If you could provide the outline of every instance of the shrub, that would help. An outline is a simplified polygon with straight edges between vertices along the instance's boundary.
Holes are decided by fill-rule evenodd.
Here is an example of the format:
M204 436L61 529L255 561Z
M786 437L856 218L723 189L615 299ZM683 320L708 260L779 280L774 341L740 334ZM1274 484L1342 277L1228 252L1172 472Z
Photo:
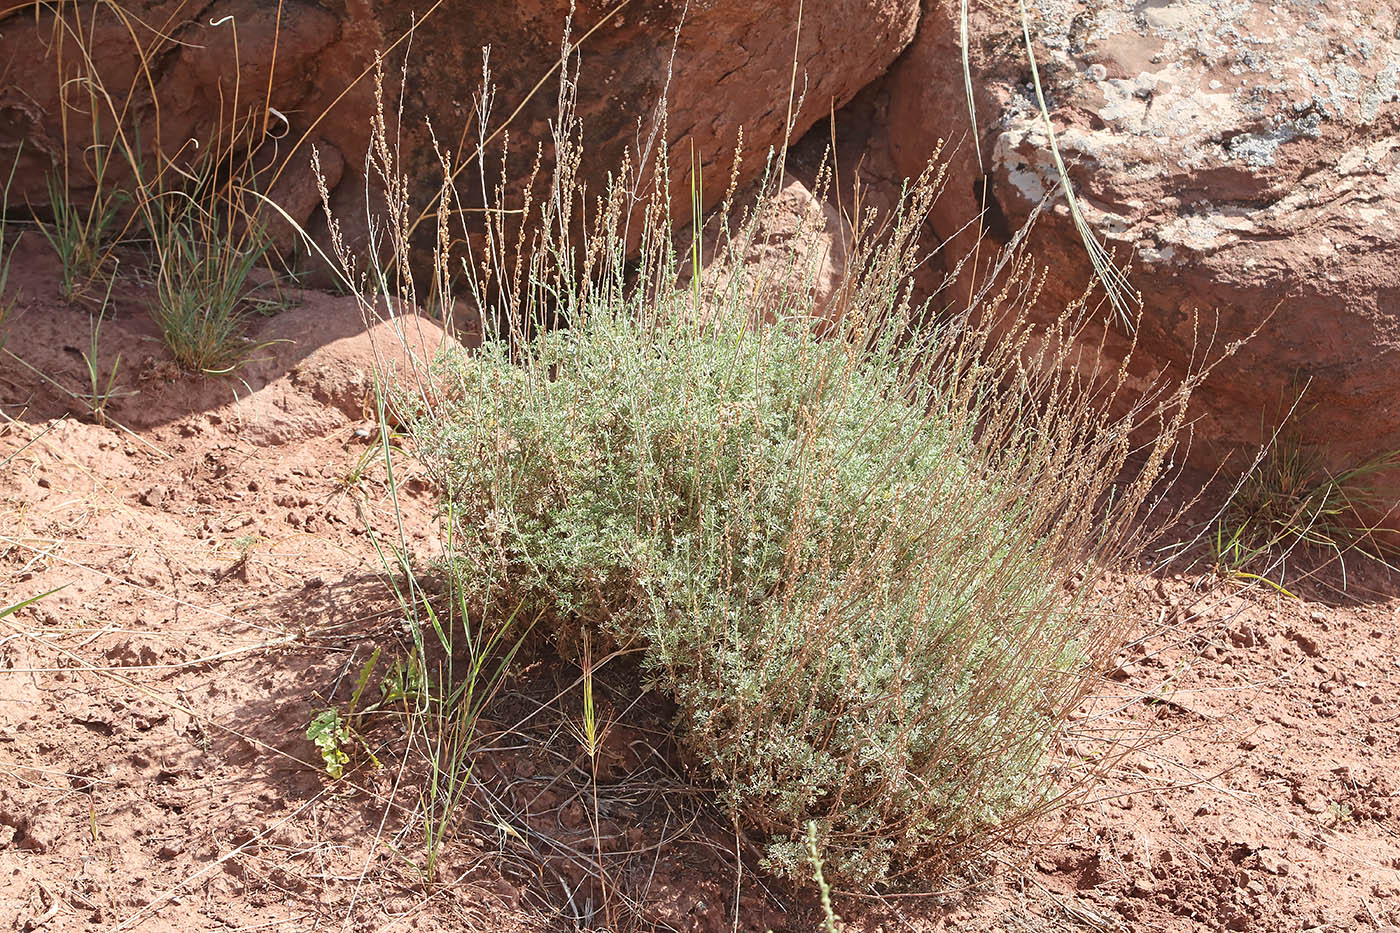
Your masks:
M1042 761L1107 633L1065 586L1123 540L1122 521L1142 501L1144 487L1104 507L1128 449L1126 424L1094 432L1066 393L1035 409L1030 392L993 393L994 381L928 347L962 345L945 331L906 343L860 331L839 339L819 339L799 309L755 330L744 312L700 318L685 311L690 297L661 300L661 309L627 301L599 301L565 329L446 357L433 374L444 402L410 426L410 433L452 505L458 580L478 594L487 617L524 605L527 615L545 614L565 647L592 631L641 650L653 685L675 698L684 744L736 814L769 836L769 867L795 879L807 872L806 823L817 820L827 869L845 882L872 882L988 837L998 825L1032 814L1047 798Z
M816 267L810 254L758 269L743 262L776 184L730 229L731 189L718 216L713 271L684 275L672 229L670 164L658 146L650 173L624 166L602 197L586 194L572 173L583 159L566 95L554 137L557 158L545 197L512 207L498 188L484 230L467 230L455 182L462 167L487 164L488 94L476 118L483 140L459 165L444 151L439 203L421 213L409 203L385 118L376 117L373 168L389 198L361 274L332 214L333 249L367 319L419 300L408 257L416 217L438 221L429 302L451 308L453 286L465 285L488 330L480 352L449 351L388 402L439 488L454 586L487 626L518 617L540 620L566 650L602 638L641 655L649 685L675 698L680 741L740 822L765 836L768 868L804 880L815 857L838 884L876 883L987 847L1041 811L1051 795L1046 753L1123 624L1093 602L1099 578L1141 548L1143 508L1152 504L1198 373L1174 389L1123 398L1131 355L1111 365L1096 350L1095 307L1080 301L1047 325L1033 326L1024 314L1039 290L1016 245L994 259L968 306L940 311L909 301L922 227L943 177L933 170L910 184L892 217L858 216L834 310L814 327L808 289L791 287L792 272Z

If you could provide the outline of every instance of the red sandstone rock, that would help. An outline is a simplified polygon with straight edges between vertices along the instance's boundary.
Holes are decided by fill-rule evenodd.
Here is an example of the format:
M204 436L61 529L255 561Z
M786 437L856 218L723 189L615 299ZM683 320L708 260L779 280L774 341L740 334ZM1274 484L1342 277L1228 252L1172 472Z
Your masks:
M1343 4L1232 4L1210 0L1089 3L1047 0L1033 4L1037 56L1058 139L1089 220L1103 243L1123 258L1136 254L1132 282L1146 300L1141 347L1155 366L1180 371L1190 356L1192 310L1219 315L1218 344L1244 336L1272 315L1257 338L1215 373L1201 393L1196 451L1214 459L1231 446L1253 443L1297 383L1312 380L1296 425L1339 470L1400 445L1400 58L1395 5L1377 0ZM915 174L940 136L958 144L950 183L933 216L936 234L950 238L978 211L978 147L991 182L986 227L1003 241L1057 183L1041 116L1035 104L1016 5L1005 0L973 0L970 49L980 135L971 141L960 58L956 0L928 0L917 38L883 84L889 107L889 145L900 174ZM1052 268L1045 308L1059 307L1089 281L1089 263L1061 198L1056 197L1032 234L1031 254ZM1400 501L1400 473L1390 473L1382 485L1392 501ZM972 233L951 242L946 256L964 255Z
M738 197L750 222L731 233L732 239L720 236L719 217L710 218L701 240L702 291L707 313L732 313L737 305L744 308L754 322L773 322L779 315L797 313L809 315L817 322L833 323L843 315L841 290L846 284L848 256L854 242L853 231L834 205L824 200L797 179L785 178L780 189L760 192L758 183ZM685 258L680 264L680 283L686 296L693 289L691 258ZM688 241L682 244L681 256L689 256Z
M375 106L372 70L376 50L385 51L390 108L402 103L402 121L389 120L420 204L431 204L442 174L424 121L430 121L442 146L459 156L470 152L478 137L473 121L482 74L482 48L490 45L491 80L497 91L489 126L494 131L510 120L507 183L518 187L529 174L539 145L552 157L550 122L557 115L559 50L570 6L565 0L470 0L412 5L388 0L332 0L320 5L303 1L233 0L202 7L175 0L121 3L125 23L106 4L83 12L81 27L108 92L119 101L132 97L131 119L146 150L193 156L192 138L207 142L237 118L260 166L287 161L287 173L306 173L312 140L344 161L344 174L331 196L348 235L363 226L367 139ZM627 151L645 150L658 100L665 90L673 185L688 193L692 151L703 167L707 207L723 196L740 127L748 154L740 182L761 173L767 150L783 142L790 101L795 136L840 106L885 70L914 34L918 0L834 0L808 5L798 31L798 0L759 4L743 0L655 0L624 5L584 0L574 15L571 36L579 46L577 107L588 155L579 179L598 194ZM45 174L65 150L59 117L59 52L66 80L85 73L77 42L49 16L24 10L0 22L0 73L26 79L0 88L0 153L13 154L24 140L12 201L46 202ZM69 159L75 165L93 141L82 85L69 80ZM481 201L480 181L464 175L458 189L470 208ZM316 211L317 201L301 190L291 206L302 223ZM492 187L500 175L498 156L486 168ZM133 34L151 67L141 69ZM406 57L407 85L398 80Z

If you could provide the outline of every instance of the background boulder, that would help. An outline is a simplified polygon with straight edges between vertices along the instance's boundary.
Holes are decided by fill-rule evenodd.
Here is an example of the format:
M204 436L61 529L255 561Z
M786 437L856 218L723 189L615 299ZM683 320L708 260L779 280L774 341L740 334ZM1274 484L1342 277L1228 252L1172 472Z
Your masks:
M487 45L495 100L488 127L509 150L504 181L513 190L525 184L541 147L547 164L553 155L550 122L558 115L560 50L571 8L566 0L462 0L413 6L394 0L305 2L301 0L222 0L207 7L157 0L73 9L58 20L49 9L22 8L0 22L0 73L26 79L0 87L0 154L20 157L11 201L45 204L47 174L66 157L73 167L86 163L113 127L105 115L94 134L85 75L95 72L152 161L155 151L190 159L235 124L260 165L287 164L287 171L263 176L303 223L320 207L314 191L286 177L306 175L313 143L330 165L333 203L347 233L363 228L367 149L376 104L372 71L377 51L385 52L387 106L403 110L388 119L419 206L432 204L442 177L428 122L441 145L458 157L471 152L479 136L475 116ZM693 155L703 170L706 207L723 197L741 127L746 151L740 184L763 172L767 148L782 144L790 105L794 135L828 115L884 71L914 35L919 0L835 0L807 5L799 32L799 0L660 2L577 3L570 34L579 47L577 107L587 152L579 180L599 194L630 149L636 168L639 152L668 147L673 185L687 204ZM469 209L482 201L481 180L468 174L457 181ZM665 94L668 116L663 139L649 145L658 102ZM493 189L503 173L497 152L485 172ZM83 194L85 174L75 171L73 189Z
M1134 259L1132 282L1146 301L1140 348L1155 367L1180 371L1192 357L1192 312L1199 309L1217 348L1264 325L1260 335L1213 374L1201 394L1196 451L1217 462L1223 449L1257 442L1302 383L1311 382L1295 426L1339 470L1400 446L1400 47L1396 7L1380 0L1346 3L1228 3L1221 0L1047 1L1033 3L1035 50L1060 146L1092 228L1120 260ZM950 239L945 256L964 256L976 229L958 234L988 193L984 226L1003 241L1058 184L1037 105L1015 2L972 0L970 53L980 132L972 140L963 83L956 0L925 0L919 34L880 87L888 106L888 146L899 174L915 174L940 136L950 141L951 181L932 218L937 236ZM1092 272L1062 197L1054 196L1032 235L1031 254L1052 271L1043 306L1049 314L1080 293ZM1400 500L1400 474L1383 477L1392 501Z

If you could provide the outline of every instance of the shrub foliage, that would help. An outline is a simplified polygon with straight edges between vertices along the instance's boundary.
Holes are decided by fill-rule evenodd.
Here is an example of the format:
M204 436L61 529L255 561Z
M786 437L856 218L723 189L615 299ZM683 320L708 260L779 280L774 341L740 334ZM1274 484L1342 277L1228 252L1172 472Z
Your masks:
M688 263L673 231L671 165L659 146L645 174L626 164L601 198L583 191L572 174L583 159L565 95L546 195L511 208L499 189L485 230L451 229L469 214L456 193L460 167L446 151L429 304L449 309L463 287L488 329L482 349L448 351L390 401L442 495L454 581L485 620L546 619L565 652L587 639L641 654L649 686L675 698L681 743L742 826L765 837L768 867L793 879L808 877L808 825L815 823L817 854L838 884L877 883L987 846L1040 811L1049 798L1046 753L1122 624L1093 603L1096 580L1142 546L1140 519L1162 480L1193 382L1125 397L1131 353L1108 363L1096 344L1104 332L1086 301L1037 326L1025 315L1039 289L1016 244L991 260L978 288L952 308L910 303L923 223L943 179L933 170L911 183L893 214L856 217L843 282L820 327L812 323L811 290L790 285L821 264L805 236L790 237L791 262L745 263L779 179L760 187L757 206L730 221L733 189L709 228L693 229ZM414 217L382 119L373 164L391 198L364 277L331 223L346 282L362 283L365 315L393 315L400 300L419 301L408 258ZM486 165L487 133L460 166ZM696 227L701 203L699 178L691 182ZM485 97L476 124L491 126Z
M828 869L845 881L876 881L1036 808L1044 799L1042 760L1104 634L1064 588L1119 512L1100 501L1127 446L1086 435L1067 408L1011 413L971 392L956 377L917 370L896 341L818 338L799 310L757 330L744 313L707 317L613 303L591 307L572 327L535 337L513 352L505 341L440 361L435 381L447 399L411 430L453 504L459 580L479 594L488 615L520 606L551 619L562 644L576 643L585 629L642 652L653 684L675 698L686 747L737 814L768 835L771 866L796 878L807 866L803 826L817 819ZM989 450L987 430L1004 442Z

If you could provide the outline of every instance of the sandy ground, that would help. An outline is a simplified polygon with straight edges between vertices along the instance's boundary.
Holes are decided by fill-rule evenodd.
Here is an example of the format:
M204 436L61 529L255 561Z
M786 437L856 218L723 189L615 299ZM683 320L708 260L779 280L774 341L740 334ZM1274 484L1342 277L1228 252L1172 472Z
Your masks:
M378 717L363 728L368 746L339 782L327 777L305 732L314 711L349 700L358 673L377 647L385 665L409 650L401 612L371 535L398 533L364 392L376 354L351 300L309 293L259 326L260 360L229 380L181 376L166 359L136 285L121 287L101 334L105 367L120 352L119 396L100 426L82 404L90 310L59 300L53 263L32 236L18 250L9 297L15 300L0 378L0 594L10 601L59 590L0 623L0 929L33 930L815 930L819 922L810 894L766 885L704 794L684 781L684 762L664 734L664 703L645 697L614 731L596 789L564 724L578 673L551 657L526 657L483 722L470 788L432 884L423 879L423 757L397 717ZM993 855L935 893L912 891L837 900L853 930L1396 931L1400 910L1400 607L1394 579L1352 564L1345 594L1333 586L1305 585L1298 600L1193 574L1126 575L1117 584L1140 637L1096 688L1059 752L1063 768L1118 755L1084 803L1053 816L1032 839ZM401 475L398 513L417 554L434 552L434 505L427 483ZM595 789L600 798L603 878L589 816Z

